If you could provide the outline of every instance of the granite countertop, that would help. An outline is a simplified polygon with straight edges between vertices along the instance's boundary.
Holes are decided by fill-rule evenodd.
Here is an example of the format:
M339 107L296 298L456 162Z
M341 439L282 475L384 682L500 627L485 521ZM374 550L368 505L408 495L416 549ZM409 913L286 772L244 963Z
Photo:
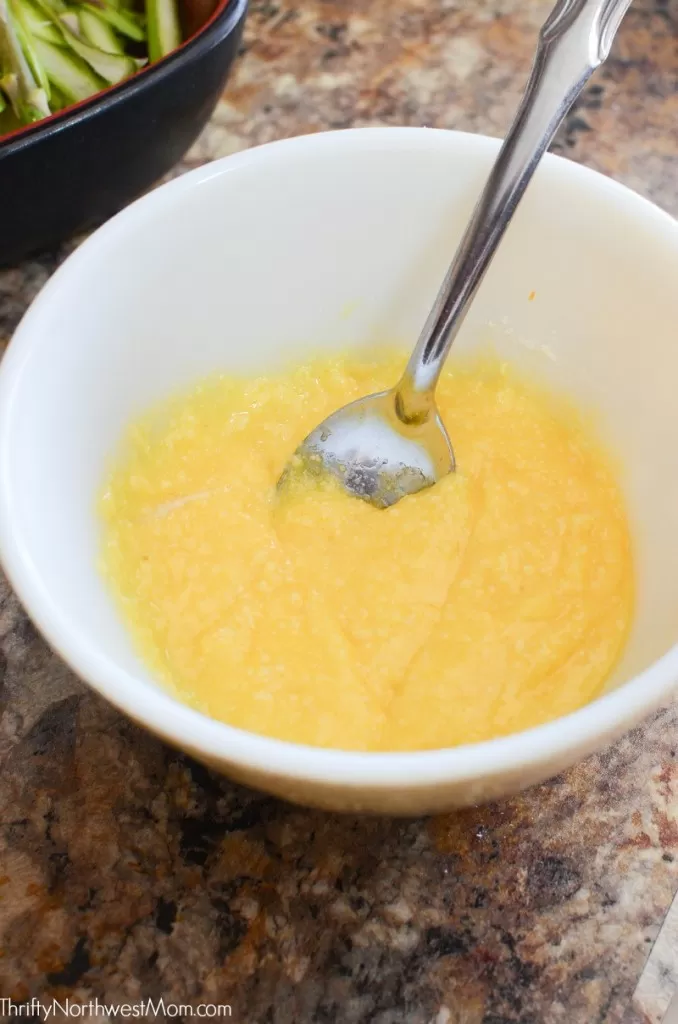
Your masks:
M0 1012L9 1016L8 997L132 1003L163 997L167 1004L229 1003L234 1021L279 1024L322 1022L390 1024L628 1024L661 1022L678 983L678 904L668 913L678 886L678 706L665 710L615 746L512 801L427 820L401 821L342 817L295 808L228 783L139 730L77 681L38 637L4 582L0 592ZM254 0L239 64L211 123L178 170L273 138L350 125L421 124L501 134L508 125L528 69L537 28L551 0ZM678 210L678 4L673 0L637 0L621 31L613 57L569 117L554 148L625 182L676 214ZM28 303L66 253L67 248L0 274L0 342L5 344Z

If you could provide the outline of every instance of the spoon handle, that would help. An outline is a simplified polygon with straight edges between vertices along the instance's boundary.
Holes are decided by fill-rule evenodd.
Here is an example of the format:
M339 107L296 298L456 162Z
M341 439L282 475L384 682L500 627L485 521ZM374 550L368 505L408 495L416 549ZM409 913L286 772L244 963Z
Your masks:
M400 418L406 422L423 421L434 406L434 390L446 358L477 290L535 170L561 122L593 72L607 57L616 32L631 0L559 0L542 28L530 77L523 99L454 259L450 267L396 392L396 405Z

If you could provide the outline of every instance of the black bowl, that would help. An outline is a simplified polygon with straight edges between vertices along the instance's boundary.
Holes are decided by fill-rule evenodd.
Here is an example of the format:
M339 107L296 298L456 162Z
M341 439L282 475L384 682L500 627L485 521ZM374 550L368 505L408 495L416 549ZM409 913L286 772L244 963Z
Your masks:
M221 94L238 48L247 7L247 0L221 0L212 14L193 4L192 15L205 22L175 52L127 80L30 127L17 130L0 138L0 265L7 266L100 223L161 178L186 152L209 118Z

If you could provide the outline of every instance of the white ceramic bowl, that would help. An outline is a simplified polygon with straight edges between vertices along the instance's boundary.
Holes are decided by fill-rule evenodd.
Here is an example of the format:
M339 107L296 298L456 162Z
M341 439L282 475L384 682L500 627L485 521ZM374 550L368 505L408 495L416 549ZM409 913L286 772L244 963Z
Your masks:
M678 293L678 226L669 216L612 181L554 156L544 160L457 343L462 350L493 340L508 357L538 372L600 411L601 430L626 457L625 483L636 536L639 583L638 611L628 650L607 694L578 712L528 732L476 745L411 754L362 754L325 751L267 739L218 723L180 704L155 684L134 653L96 569L98 537L94 505L107 459L129 419L160 397L210 371L269 368L295 350L356 346L378 339L413 343L499 144L487 138L422 129L366 129L299 138L251 150L192 172L153 192L98 230L56 273L23 320L0 369L0 553L11 582L44 636L82 678L123 711L171 743L234 777L290 799L335 808L411 814L499 797L548 776L608 742L669 698L678 677Z

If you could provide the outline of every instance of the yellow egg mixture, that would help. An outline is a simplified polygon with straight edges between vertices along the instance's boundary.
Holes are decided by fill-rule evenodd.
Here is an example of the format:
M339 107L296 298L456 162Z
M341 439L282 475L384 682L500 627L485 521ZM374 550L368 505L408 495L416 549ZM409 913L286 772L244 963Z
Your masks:
M266 735L319 746L374 751L435 748L482 740L529 727L572 711L598 695L623 649L633 610L633 567L625 509L611 462L573 411L495 360L451 370L441 379L437 401L455 447L459 472L384 511L329 487L312 486L280 497L275 484L289 456L308 431L335 408L396 381L405 359L394 353L365 358L324 358L282 374L254 379L213 378L133 426L103 496L104 569L145 662L178 696L212 717Z

